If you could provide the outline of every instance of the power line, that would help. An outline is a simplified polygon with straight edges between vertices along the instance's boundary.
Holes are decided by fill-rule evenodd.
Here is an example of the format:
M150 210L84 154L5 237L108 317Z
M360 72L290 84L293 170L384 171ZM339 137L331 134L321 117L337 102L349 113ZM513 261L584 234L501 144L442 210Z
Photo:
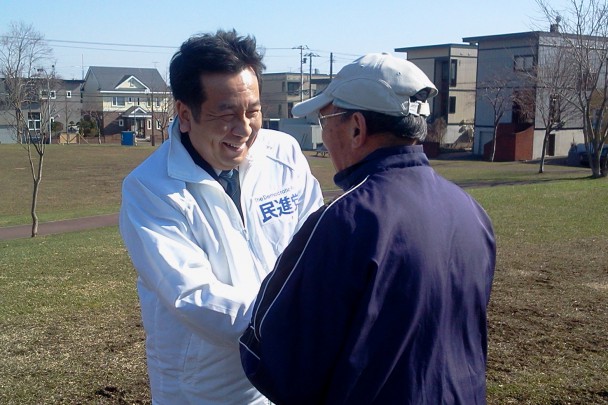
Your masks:
M175 49L179 47L177 46L155 45L134 44L116 43L98 42L78 41L64 40L50 39L46 39L47 42L70 43L75 44L98 45L107 46L116 46L137 47L158 48L171 49Z
M165 54L161 52L147 51L138 50L124 49L116 49L102 48L86 47L70 46L58 45L54 45L54 47L60 48L77 49L94 50L105 51L118 52L137 53L160 54Z

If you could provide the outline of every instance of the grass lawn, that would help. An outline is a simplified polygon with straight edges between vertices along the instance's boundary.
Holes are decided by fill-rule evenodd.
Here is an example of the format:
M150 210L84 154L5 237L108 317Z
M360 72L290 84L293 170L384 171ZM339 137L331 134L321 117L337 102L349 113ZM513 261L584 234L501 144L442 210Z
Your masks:
M494 223L498 244L498 259L489 316L488 404L608 404L608 179L590 180L589 169L548 164L544 175L537 174L538 166L530 163L491 163L472 160L432 160L432 164L440 173L462 185L486 208ZM0 404L149 404L142 329L135 287L136 276L115 226L90 231L0 242ZM120 199L119 188L123 176L153 150L149 147L52 145L47 151L39 210L42 221L117 211ZM0 194L0 225L28 223L30 183L26 155L17 145L0 145L0 186L12 192ZM308 154L310 163L325 192L335 192L330 159Z
M54 145L46 147L37 211L40 222L97 215L117 212L120 204L120 189L123 178L155 149L149 146L128 147L117 145ZM31 223L30 211L33 183L27 153L21 145L0 145L0 189L5 197L0 197L0 226L5 226Z

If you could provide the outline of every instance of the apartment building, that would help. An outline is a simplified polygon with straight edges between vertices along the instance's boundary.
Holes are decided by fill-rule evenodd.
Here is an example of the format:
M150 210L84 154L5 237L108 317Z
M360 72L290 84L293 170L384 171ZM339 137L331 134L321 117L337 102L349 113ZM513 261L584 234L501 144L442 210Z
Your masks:
M438 89L438 94L431 102L431 115L428 122L432 123L441 118L447 126L441 144L452 144L468 136L474 122L475 108L475 99L477 64L477 46L468 44L442 44L437 45L398 48L394 51L406 53L406 58L417 66L431 79Z
M330 81L330 76L316 73L311 74L289 73L264 73L262 79L262 86L261 97L264 119L269 120L292 118L291 111L294 105L302 101L314 96L326 88Z
M522 160L535 159L541 157L545 128L541 111L548 111L544 107L551 103L552 94L538 85L534 79L535 73L551 68L546 65L552 60L551 56L560 45L561 36L553 26L553 30L548 32L538 31L463 38L463 41L477 47L477 64L475 126L473 153L486 156L493 137L495 115L493 103L504 102L504 112L499 120L497 140L497 160ZM561 128L550 135L547 150L547 156L566 156L573 142L583 142L581 115L566 120Z

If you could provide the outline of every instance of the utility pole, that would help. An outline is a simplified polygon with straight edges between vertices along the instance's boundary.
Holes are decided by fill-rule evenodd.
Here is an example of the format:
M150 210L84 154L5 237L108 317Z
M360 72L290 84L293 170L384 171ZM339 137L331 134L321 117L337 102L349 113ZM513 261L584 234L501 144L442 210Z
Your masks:
M152 119L151 117L151 146L155 146L155 125L156 125L154 113L154 102L155 104L154 95L154 84L151 80L150 85L152 99L151 110ZM155 71L157 71L157 67L158 62L152 62L154 66Z
M333 56L333 52L331 52L330 55L330 81L333 77L333 63L334 61Z
M52 138L51 105L51 94L50 85L51 77L54 77L54 65L52 65L52 73L50 74L43 68L38 68L37 71L40 76L43 72L46 83L46 87L47 87L46 91L47 111L47 127L49 143L50 145L52 142ZM44 135L42 137L42 143L45 143ZM41 96L40 99L44 99ZM41 119L43 117L41 113Z
M317 57L320 55L310 52L304 56L310 57L309 58L309 99L312 98L312 61L313 57Z
M300 80L301 78L300 85L300 91L299 89L300 95L300 102L304 101L303 100L303 83L304 85L303 76L303 65L304 61L303 54L303 50L308 49L309 49L308 46L304 45L300 45L292 48L293 49L299 49L300 51Z
M49 144L52 144L52 127L51 106L51 97L50 82L51 78L55 79L55 65L52 65L52 72L50 77L47 77L48 103L48 116L49 114L48 120L49 140Z
M50 79L47 75L46 81L47 79L47 112L48 118L47 116L48 122L48 126L49 144L53 143L52 142L52 136L51 109L50 102L51 98L50 87ZM44 143L44 139L43 137L43 141Z
M155 146L155 134L154 129L155 125L154 118L154 101L155 103L154 96L154 91L151 87L151 96L152 100L151 109L151 117L152 115L151 122L151 146Z

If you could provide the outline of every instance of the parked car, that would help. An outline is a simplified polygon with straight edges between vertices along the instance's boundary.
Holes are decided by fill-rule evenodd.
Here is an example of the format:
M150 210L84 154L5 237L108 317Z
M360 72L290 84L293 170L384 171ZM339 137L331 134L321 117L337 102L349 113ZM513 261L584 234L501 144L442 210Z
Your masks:
M584 144L578 144L577 148L581 165L585 166L589 166L589 155L586 150ZM601 152L600 159L600 167L606 167L606 161L608 158L608 145L604 145ZM579 148L580 145L583 148Z

